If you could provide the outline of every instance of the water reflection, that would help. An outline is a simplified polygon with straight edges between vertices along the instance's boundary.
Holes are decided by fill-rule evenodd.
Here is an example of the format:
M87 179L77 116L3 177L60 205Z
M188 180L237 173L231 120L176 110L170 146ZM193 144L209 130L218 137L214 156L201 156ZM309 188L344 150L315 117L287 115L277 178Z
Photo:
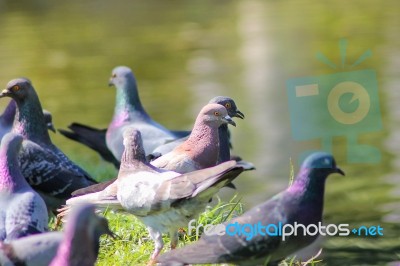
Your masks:
M238 181L238 190L249 207L288 186L289 157L295 161L302 150L320 148L319 139L300 143L292 140L286 91L286 82L289 78L337 73L314 58L319 51L325 54L334 62L340 62L338 39L345 37L349 40L348 61L355 61L366 49L371 49L374 55L354 70L374 69L378 76L378 83L384 129L380 132L361 134L360 141L381 149L383 159L377 164L348 164L346 158L346 137L338 137L333 140L334 152L342 168L346 170L347 178L333 177L327 181L325 217L326 223L349 223L355 226L363 224L381 224L385 229L385 236L379 239L359 238L329 238L324 244L323 256L328 265L378 265L390 261L400 260L399 217L399 160L400 156L398 119L400 112L398 105L400 95L396 86L399 82L398 70L400 65L398 29L400 25L397 1L387 1L383 4L374 0L360 1L264 1L260 0L236 1L121 1L117 4L106 1L0 1L0 80L4 85L9 80L18 76L28 76L37 89L44 107L52 111L56 126L64 128L73 120L99 127L106 127L112 116L115 91L106 84L111 71L117 65L129 65L136 74L143 104L154 119L170 128L189 129L199 109L215 95L230 95L246 115L246 119L238 122L238 127L233 129L234 152L255 163L258 171L244 175ZM55 143L70 156L99 178L111 177L116 172L89 150L58 135L51 136Z

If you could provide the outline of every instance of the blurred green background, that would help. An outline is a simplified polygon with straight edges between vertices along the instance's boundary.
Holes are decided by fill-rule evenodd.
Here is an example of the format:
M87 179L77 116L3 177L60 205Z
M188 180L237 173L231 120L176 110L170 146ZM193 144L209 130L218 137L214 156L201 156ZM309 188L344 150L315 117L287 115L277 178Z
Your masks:
M26 1L12 1L0 0L0 83L3 88L9 80L21 76L31 79L40 97L43 107L51 111L57 128L66 128L73 120L100 128L108 126L113 113L115 90L106 86L112 69L118 65L126 65L132 68L137 78L142 103L155 120L171 129L190 129L199 110L214 96L223 95L232 97L247 119L237 122L237 127L232 129L234 153L255 164L258 170L244 174L236 181L238 194L242 195L247 208L268 198L288 185L291 158L297 170L297 159L301 151L320 148L320 139L299 142L293 141L286 88L286 81L293 78L324 75L346 71L371 69L376 72L383 130L376 132L359 134L359 142L378 148L381 154L381 162L373 164L363 163L349 164L346 157L346 135L333 138L333 152L347 177L332 176L327 182L324 218L325 223L348 223L354 227L361 225L381 225L384 229L384 237L331 237L320 240L310 252L315 254L319 245L323 245L322 257L327 265L383 265L400 261L400 177L400 90L399 86L400 72L400 4L397 0L385 1L368 0L362 1L265 1L261 0L225 1L198 0L142 1L52 1L48 0ZM52 139L65 153L99 179L111 178L116 172L112 166L100 160L94 152L57 134L51 134ZM315 55L320 52L340 66L339 41L342 37L348 40L346 67L333 69L317 60ZM353 68L349 67L369 48L373 56ZM225 198L230 196L235 192L224 190ZM1 99L0 105L5 106L9 100ZM311 105L308 112L319 112L319 107L314 110Z

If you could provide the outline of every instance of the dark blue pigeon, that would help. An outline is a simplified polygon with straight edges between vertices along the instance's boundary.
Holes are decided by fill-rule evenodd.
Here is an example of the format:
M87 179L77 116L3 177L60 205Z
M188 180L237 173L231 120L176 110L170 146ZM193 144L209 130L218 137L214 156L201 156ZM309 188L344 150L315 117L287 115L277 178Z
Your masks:
M231 235L226 233L222 235L203 235L199 241L179 249L171 251L159 256L156 260L162 265L208 264L217 263L231 263L241 265L264 265L268 262L275 265L285 258L298 250L310 245L319 235L310 235L304 236L301 232L296 235L287 236L284 242L281 236L273 236L256 234L251 237L247 234L237 235ZM331 173L338 173L344 175L343 171L337 167L334 158L330 154L319 152L311 155L304 161L295 181L290 187L265 202L254 207L242 215L224 223L225 226L236 223L240 225L248 224L253 225L260 223L264 226L270 224L278 225L279 223L292 225L296 222L307 226L312 224L317 225L322 220L325 180Z
M96 183L87 172L75 164L51 142L44 117L41 105L37 94L29 80L22 78L10 80L6 88L0 93L0 97L10 97L17 103L17 109L13 126L12 132L19 134L24 138L21 150L19 154L19 160L23 176L34 189L39 192L44 199L49 209L54 209L58 207L68 199L73 191Z
M47 208L45 203L41 197L30 186L22 175L18 161L18 153L21 148L23 139L22 136L12 133L8 133L1 139L0 154L0 241L7 241L29 235L47 231L48 217Z

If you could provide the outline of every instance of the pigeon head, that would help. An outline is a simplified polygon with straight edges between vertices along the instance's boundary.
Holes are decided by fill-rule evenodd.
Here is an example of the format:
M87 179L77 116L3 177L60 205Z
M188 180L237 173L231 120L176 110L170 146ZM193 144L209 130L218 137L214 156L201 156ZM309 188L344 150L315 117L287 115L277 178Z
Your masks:
M45 122L48 129L55 133L56 133L56 131L54 127L54 125L52 121L52 114L47 110L43 109L43 113Z
M228 113L229 116L233 117L237 117L243 119L244 119L245 116L244 115L241 111L239 111L233 99L230 98L225 96L217 96L210 100L209 103L216 103L222 105L227 109Z
M95 209L94 205L88 204L82 204L76 206L71 212L69 216L65 231L65 237L59 247L56 255L50 265L94 265L98 253L99 243L99 237L103 234L113 235L108 227L108 223L105 218L97 216L95 213Z
M337 167L335 160L332 155L327 153L321 152L317 152L308 156L304 161L302 165L302 169L308 169L312 171L327 175L334 173L338 173L342 175L346 175L345 174L341 169Z
M143 143L140 131L135 129L134 127L128 127L124 130L123 135L123 143L125 148L122 157L121 161L123 161L123 165L132 163L136 160L137 161L146 162L146 157L143 145Z
M0 154L9 153L11 152L17 154L20 149L22 144L23 138L22 136L14 133L7 133L1 140L1 146L0 150L1 150Z
M109 80L109 86L115 86L116 90L116 102L114 114L114 120L119 121L121 117L125 117L127 113L134 111L138 111L140 115L148 117L147 113L145 112L140 100L135 77L134 76L132 71L129 67L123 66L119 66L113 69L111 77Z
M118 88L126 86L128 82L135 82L135 80L132 71L129 67L123 66L118 66L113 69L112 74L109 80L109 86L114 86Z
M31 83L29 79L23 78L17 78L19 79L14 79L9 82L6 87L0 94L0 98L3 97L10 97L16 101L16 102L20 102L27 98L29 94L35 93Z
M21 135L9 132L10 133L5 134L1 140L0 151L0 190L5 189L10 191L17 190L22 187L29 186L25 179L22 175L20 171L18 159L18 153L21 149L23 138Z
M234 126L236 126L236 124L228 114L228 113L227 109L223 106L219 104L211 103L213 104L208 104L202 108L202 109L199 114L198 118L202 119L206 124L214 124L218 126L218 127L223 124L230 124Z

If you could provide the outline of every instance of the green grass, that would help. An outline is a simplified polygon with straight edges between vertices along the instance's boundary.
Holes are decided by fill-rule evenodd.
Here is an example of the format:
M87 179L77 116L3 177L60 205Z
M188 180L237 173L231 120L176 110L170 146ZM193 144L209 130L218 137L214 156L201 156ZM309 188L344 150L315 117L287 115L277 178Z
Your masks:
M114 239L108 236L101 237L101 247L99 256L97 262L97 266L122 265L144 265L148 262L154 247L153 241L151 240L145 227L141 222L132 215L110 211L106 211L101 214L108 219L111 230L118 236ZM219 199L213 200L217 202L211 207L209 207L198 217L197 224L219 224L243 213L244 210L239 198L235 196L228 202L223 202ZM185 232L181 232L178 248L190 243L197 241L198 237L194 229L190 234L185 227ZM295 266L300 265L322 265L319 260L312 260L306 263L297 261L295 258L289 258L280 264L282 265ZM164 247L163 252L169 251L170 242L169 237L164 236Z

